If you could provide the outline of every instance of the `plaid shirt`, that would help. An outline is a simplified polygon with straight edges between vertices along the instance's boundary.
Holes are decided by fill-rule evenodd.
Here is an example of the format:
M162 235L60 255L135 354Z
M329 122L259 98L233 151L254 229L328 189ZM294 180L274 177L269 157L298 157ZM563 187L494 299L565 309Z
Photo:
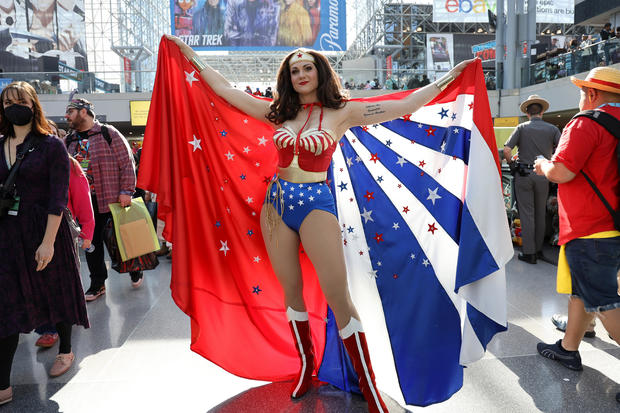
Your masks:
M94 189L99 213L109 212L108 204L118 202L119 194L134 195L136 179L133 156L128 143L124 136L111 125L107 125L111 141L109 145L101 132L101 124L96 120L94 126L88 131L90 163L94 182ZM71 142L68 146L68 151L72 156L78 152L78 142L80 138L75 131L65 138L66 142Z

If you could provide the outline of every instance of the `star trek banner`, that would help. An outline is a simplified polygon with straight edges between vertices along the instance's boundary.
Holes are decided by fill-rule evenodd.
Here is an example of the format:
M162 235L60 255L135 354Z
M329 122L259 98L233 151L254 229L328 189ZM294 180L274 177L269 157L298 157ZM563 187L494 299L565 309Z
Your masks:
M325 51L346 51L346 0L175 0L170 3L173 26L173 33L181 38L190 46L196 50L288 50L303 46Z
M502 199L500 173L483 74L479 62L471 66L432 102L412 115L381 124L352 128L342 137L332 163L329 180L342 230L350 290L365 329L379 388L403 405L426 405L446 400L463 385L463 366L480 359L493 335L506 329L505 265L513 253ZM166 222L165 237L174 244L171 290L175 302L192 320L192 349L235 375L262 380L285 380L294 376L300 365L286 319L282 291L275 278L261 238L259 217L266 187L275 170L276 156L271 127L245 115L214 94L171 41L161 40L158 70L146 129L138 185L158 194L159 217ZM318 377L345 390L356 390L356 378L337 334L333 315L328 311L312 267L301 252L304 287L317 359L321 361ZM363 100L368 102L405 98L407 91Z

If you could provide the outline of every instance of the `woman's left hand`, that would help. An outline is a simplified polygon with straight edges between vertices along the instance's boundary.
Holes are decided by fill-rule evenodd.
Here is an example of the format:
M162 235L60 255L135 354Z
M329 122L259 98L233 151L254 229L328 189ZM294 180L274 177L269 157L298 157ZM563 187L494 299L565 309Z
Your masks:
M453 69L451 69L449 73L453 75L455 79L456 78L457 78L464 69L470 64L474 62L480 58L475 58L471 59L465 60L456 65Z
M46 267L53 258L54 252L54 248L53 244L42 243L36 251L35 254L35 258L37 265L36 271L41 271L46 268Z

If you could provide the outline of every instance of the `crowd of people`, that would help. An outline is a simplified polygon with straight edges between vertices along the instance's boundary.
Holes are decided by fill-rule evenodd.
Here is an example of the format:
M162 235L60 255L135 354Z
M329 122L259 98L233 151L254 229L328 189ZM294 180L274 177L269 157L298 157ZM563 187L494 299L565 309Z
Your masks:
M534 65L534 81L538 82L547 81L590 70L596 67L613 65L620 62L620 27L613 29L611 23L606 23L598 34L582 34L581 36L567 37L562 40L558 37L551 38L550 50L537 54L536 59L539 64Z

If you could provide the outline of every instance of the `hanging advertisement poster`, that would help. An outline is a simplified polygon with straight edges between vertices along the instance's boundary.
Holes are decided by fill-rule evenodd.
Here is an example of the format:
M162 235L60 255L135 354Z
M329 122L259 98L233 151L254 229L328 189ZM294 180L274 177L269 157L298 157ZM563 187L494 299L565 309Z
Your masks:
M346 51L346 0L171 0L173 32L195 50L288 50L300 47L307 47L324 51Z
M78 70L88 70L87 58L85 44L85 23L84 0L0 0L0 68L5 72L38 72L47 71L54 72L59 71L59 62Z
M473 45L471 49L474 56L475 57L479 58L484 61L492 60L496 60L496 41L492 40L484 43Z
M575 0L537 0L536 5L536 19L538 23L543 23L574 24L574 16ZM527 0L525 6L527 11Z
M488 15L489 11L496 15L496 10L497 0L433 0L433 22L474 23L488 23L489 19ZM574 24L574 0L537 0L536 7L536 21L539 23L555 23ZM525 0L523 10L527 11L527 0Z
M496 0L433 0L433 22L460 22L473 23L488 22L488 10L496 14Z
M435 72L448 72L453 66L453 34L437 33L427 33L427 69L437 71ZM434 73L437 77L439 73Z

